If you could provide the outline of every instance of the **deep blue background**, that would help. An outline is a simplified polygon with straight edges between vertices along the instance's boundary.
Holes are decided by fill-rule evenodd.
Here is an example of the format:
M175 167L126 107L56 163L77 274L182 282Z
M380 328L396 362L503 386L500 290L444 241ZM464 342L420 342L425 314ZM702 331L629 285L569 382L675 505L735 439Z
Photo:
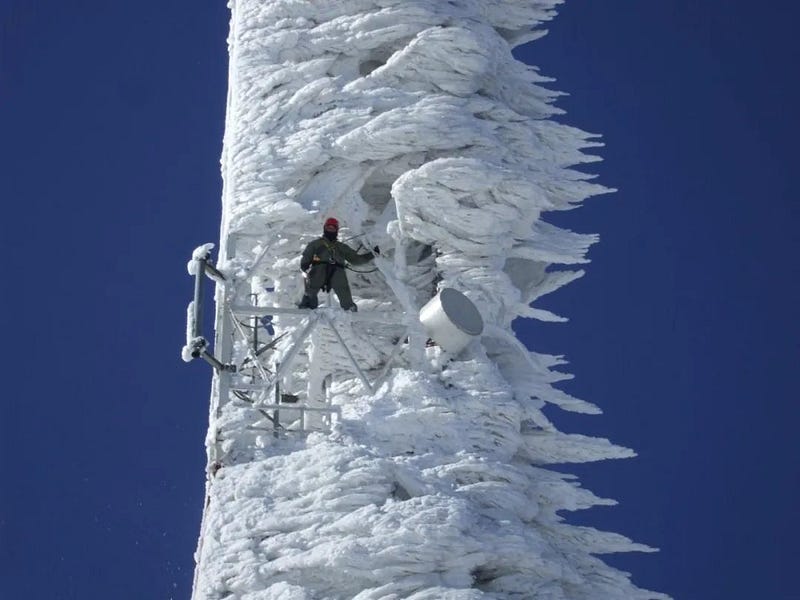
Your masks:
M550 414L564 430L605 436L640 453L637 459L570 468L596 493L620 500L622 506L592 510L573 520L620 532L662 549L659 555L617 555L609 561L633 572L636 583L689 600L800 599L793 577L798 561L798 386L798 209L793 176L797 159L797 5L777 0L764 10L739 0L648 2L570 0L546 37L517 53L559 80L550 86L571 93L560 101L567 123L605 135L604 162L589 169L619 193L590 200L584 208L552 218L561 226L602 234L584 278L544 299L540 305L570 318L568 325L520 323L521 336L536 350L567 355L577 378L564 389L605 409L602 417ZM0 5L0 188L2 192L3 292L0 296L6 388L0 406L3 476L0 485L0 596L57 599L113 598L122 600L189 598L202 503L210 372L204 363L183 364L179 358L191 282L184 266L194 246L218 238L221 185L219 167L227 81L227 10L223 3L170 0L156 4L11 0Z

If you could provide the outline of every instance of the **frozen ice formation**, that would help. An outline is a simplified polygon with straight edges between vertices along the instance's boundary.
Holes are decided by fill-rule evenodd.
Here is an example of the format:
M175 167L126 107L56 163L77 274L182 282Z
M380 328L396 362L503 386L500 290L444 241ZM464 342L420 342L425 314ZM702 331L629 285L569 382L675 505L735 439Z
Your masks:
M548 466L633 456L633 452L602 439L559 431L545 414L548 406L593 415L600 408L554 387L570 375L557 370L562 358L530 351L513 336L510 323L519 317L561 321L561 317L534 306L537 299L580 277L588 248L598 239L547 224L546 212L572 209L589 197L609 191L573 167L598 160L585 151L600 144L593 136L555 121L557 93L542 87L549 80L511 56L512 47L540 37L559 0L231 0L230 83L222 167L224 182L222 237L218 267L228 279L217 287L217 351L240 370L215 375L210 413L208 492L197 559L194 600L429 599L652 599L666 596L636 588L626 575L597 558L605 553L652 550L618 535L566 523L563 513L615 502L598 497ZM342 222L340 236L355 248L381 246L375 262L347 273L360 312L344 313L326 299L312 317L278 310L295 307L303 291L299 254L330 215ZM425 342L416 314L443 286L458 289L478 307L486 326L482 335L456 356ZM301 405L335 407L338 418L326 426L312 414L303 435L279 430L270 403L275 383ZM254 317L240 320L236 311L249 304ZM266 314L270 333L257 321Z

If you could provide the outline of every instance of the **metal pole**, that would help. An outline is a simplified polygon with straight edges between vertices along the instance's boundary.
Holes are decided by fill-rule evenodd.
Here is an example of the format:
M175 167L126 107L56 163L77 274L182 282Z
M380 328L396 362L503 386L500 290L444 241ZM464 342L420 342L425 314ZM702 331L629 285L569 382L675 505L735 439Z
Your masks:
M192 335L196 338L201 336L202 306L204 266L205 262L203 259L198 259L195 275L194 297L194 301L193 305L194 309L194 319Z
M206 274L211 278L217 281L226 281L226 279L222 273L211 264L207 262L207 259L203 259L203 269Z
M276 367L276 379L282 375L282 369L290 366L296 355L299 351L302 344L316 325L318 321L317 315L310 315L308 323L296 340L294 341L292 346L286 355L284 356L282 365Z
M303 315L327 313L331 311L339 312L339 310L326 307L322 307L315 310L292 308L288 308L269 306L265 307L248 305L232 305L231 310L236 316L255 316L262 317L268 315ZM397 311L377 311L375 312L364 312L348 313L349 320L361 322L374 322L392 324L397 324L402 323L407 314Z
M367 379L365 375L357 363L349 348L334 325L333 320L326 315L328 323L346 352L360 379L367 390L371 393L373 392L373 388Z
M381 372L375 383L375 389L377 389L383 384L384 380L388 373L395 358L396 358L405 342L406 337L408 336L410 332L409 328L406 328L396 343Z
M273 414L273 424L274 432L273 434L275 438L279 437L278 429L279 427L279 417L280 411L276 408ZM276 376L275 385L275 404L276 406L280 404L280 378ZM276 362L276 373L279 371L280 363Z
M205 349L200 356L215 368L218 372L222 373L227 372L236 372L236 366L231 364L225 364L220 361Z
M254 351L248 348L248 359L252 360L252 361L259 372L263 380L268 381L269 377ZM230 314L231 322L242 338L244 343L247 348L247 335L233 313L231 311ZM244 362L239 367L243 366Z

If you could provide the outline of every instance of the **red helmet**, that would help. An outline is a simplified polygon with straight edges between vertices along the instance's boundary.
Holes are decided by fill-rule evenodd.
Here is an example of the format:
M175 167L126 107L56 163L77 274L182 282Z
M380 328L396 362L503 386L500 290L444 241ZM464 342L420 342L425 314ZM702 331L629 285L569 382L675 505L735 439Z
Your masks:
M338 231L339 227L339 223L337 219L330 217L324 222L324 229L327 230L329 229Z

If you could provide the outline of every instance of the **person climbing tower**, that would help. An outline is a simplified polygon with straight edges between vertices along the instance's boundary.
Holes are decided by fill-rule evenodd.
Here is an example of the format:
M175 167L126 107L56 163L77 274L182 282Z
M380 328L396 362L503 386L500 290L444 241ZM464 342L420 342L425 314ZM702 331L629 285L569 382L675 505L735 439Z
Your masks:
M331 217L324 222L323 236L314 240L307 245L302 254L300 266L305 275L305 292L297 307L315 309L318 305L318 292L333 290L337 296L342 309L357 312L357 306L353 301L345 271L347 264L360 265L372 260L380 251L376 245L372 252L359 254L351 247L337 239L339 227L338 220Z

